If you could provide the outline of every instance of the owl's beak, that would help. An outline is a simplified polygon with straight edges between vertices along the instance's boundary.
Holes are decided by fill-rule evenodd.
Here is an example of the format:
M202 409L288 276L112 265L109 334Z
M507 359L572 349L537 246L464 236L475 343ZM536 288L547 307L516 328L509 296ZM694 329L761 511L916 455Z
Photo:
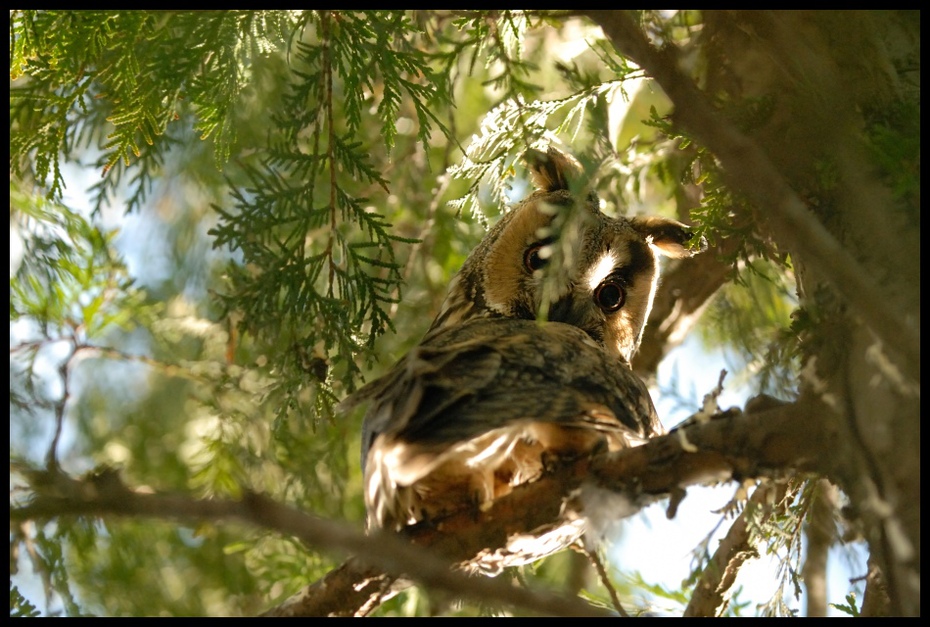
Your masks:
M589 298L575 293L570 293L552 304L548 313L548 321L568 324L576 327L587 333L595 342L602 344L604 339L603 334L603 321L592 315L596 309Z
M587 330L588 322L588 313L586 305L581 299L576 298L575 294L570 293L552 304L548 313L548 320L554 322L560 322L572 325Z
M547 317L549 321L560 322L571 324L572 312L574 299L570 294L551 304L548 313Z

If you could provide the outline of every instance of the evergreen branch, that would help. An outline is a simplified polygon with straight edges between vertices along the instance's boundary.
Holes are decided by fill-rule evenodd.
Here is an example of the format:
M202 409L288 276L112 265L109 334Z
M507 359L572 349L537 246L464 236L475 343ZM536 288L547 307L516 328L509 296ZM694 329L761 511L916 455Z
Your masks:
M622 90L624 81L637 75L631 71L619 78L585 86L566 97L552 100L527 102L519 95L503 102L486 115L482 121L480 133L474 137L466 149L462 161L448 169L448 173L456 179L469 180L469 187L464 195L449 202L458 211L469 210L484 223L487 219L479 213L477 196L483 184L489 184L493 203L503 205L514 171L513 164L517 156L542 140L570 130L571 126L580 127L589 104L616 90ZM564 117L555 132L549 130L552 118L564 112ZM520 133L514 133L514 128L520 128Z
M13 585L12 578L10 584L10 618L31 617L40 616L40 612L20 593L17 587Z
M327 259L329 273L327 285L327 296L332 297L333 291L335 268L335 262L333 256L333 246L336 236L336 224L337 202L336 198L338 187L336 180L336 161L334 153L336 149L333 107L333 100L332 83L333 79L330 36L329 27L330 13L323 11L320 18L321 28L321 38L323 43L322 70L322 75L324 99L325 122L328 135L327 140L327 160L329 164L329 189L330 229L325 252Z
M378 184L385 192L389 192L388 183L381 175L379 171L372 166L368 160L367 153L359 150L363 144L359 141L352 141L349 135L339 137L333 134L331 138L332 144L332 162L342 164L353 175Z
M201 132L202 138L213 137L217 164L227 161L235 135L234 115L248 74L242 70L257 56L266 56L284 46L294 23L286 12L137 12L19 11L11 15L11 68L15 76L30 77L11 86L11 101L38 97L50 104L25 117L15 106L10 113L22 126L11 137L11 160L24 169L29 157L32 153L36 180L47 186L50 199L62 196L61 159L71 157L76 139L96 140L104 153L101 162L103 174L116 180L104 187L114 188L128 166L144 161L145 146L152 146L149 155L162 156L168 148L160 139L171 123L181 119L187 110L193 114L193 126ZM120 172L114 172L120 163L124 166Z

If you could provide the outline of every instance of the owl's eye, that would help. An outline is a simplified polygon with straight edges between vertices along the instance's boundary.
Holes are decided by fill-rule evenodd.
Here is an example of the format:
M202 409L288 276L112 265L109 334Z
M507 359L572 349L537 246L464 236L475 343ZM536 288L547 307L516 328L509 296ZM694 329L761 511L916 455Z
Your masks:
M524 267L531 273L544 267L548 262L548 256L545 256L541 253L547 244L545 243L536 243L529 247L524 254Z
M619 310L623 305L625 301L625 292L620 283L615 280L609 280L600 284L597 288L594 293L595 300L602 310L609 313Z

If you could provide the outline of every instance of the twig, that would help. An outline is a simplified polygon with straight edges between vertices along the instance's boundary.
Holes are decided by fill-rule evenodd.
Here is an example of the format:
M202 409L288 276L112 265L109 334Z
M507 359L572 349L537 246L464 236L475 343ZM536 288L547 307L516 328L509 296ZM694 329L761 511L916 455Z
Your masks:
M764 482L752 494L738 518L733 523L712 557L704 569L683 615L687 617L701 616L714 617L722 615L729 601L730 592L741 567L752 558L759 556L752 540L753 517L756 523L761 523L772 515L771 508L759 515L759 508L765 508L777 488L773 482Z
M615 588L611 582L602 561L598 555L596 549L589 550L583 547L582 549L594 567L602 584L608 592L612 602L618 613L623 617L629 617L629 615L623 607Z
M807 593L807 607L806 616L811 617L822 617L827 615L827 600L826 577L828 552L835 536L835 530L833 517L835 506L835 488L827 481L822 479L817 482L817 487L805 531L807 540L805 559L802 571L803 580Z
M58 470L58 447L62 433L66 408L71 395L70 388L70 368L78 349L74 339L69 340L70 350L68 356L59 366L58 373L62 383L61 399L54 403L55 425L53 436L46 454L46 466L51 471Z

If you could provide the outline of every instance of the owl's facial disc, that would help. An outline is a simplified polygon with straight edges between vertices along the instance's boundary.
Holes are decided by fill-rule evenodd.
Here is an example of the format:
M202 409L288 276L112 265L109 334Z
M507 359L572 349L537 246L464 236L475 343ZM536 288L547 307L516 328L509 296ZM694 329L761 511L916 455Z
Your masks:
M657 270L655 259L646 243L622 228L589 233L584 246L578 251L575 269L564 283L559 282L552 291L556 296L550 303L546 302L542 292L538 291L540 309L549 321L566 323L580 328L607 350L628 362L638 347L651 305Z

